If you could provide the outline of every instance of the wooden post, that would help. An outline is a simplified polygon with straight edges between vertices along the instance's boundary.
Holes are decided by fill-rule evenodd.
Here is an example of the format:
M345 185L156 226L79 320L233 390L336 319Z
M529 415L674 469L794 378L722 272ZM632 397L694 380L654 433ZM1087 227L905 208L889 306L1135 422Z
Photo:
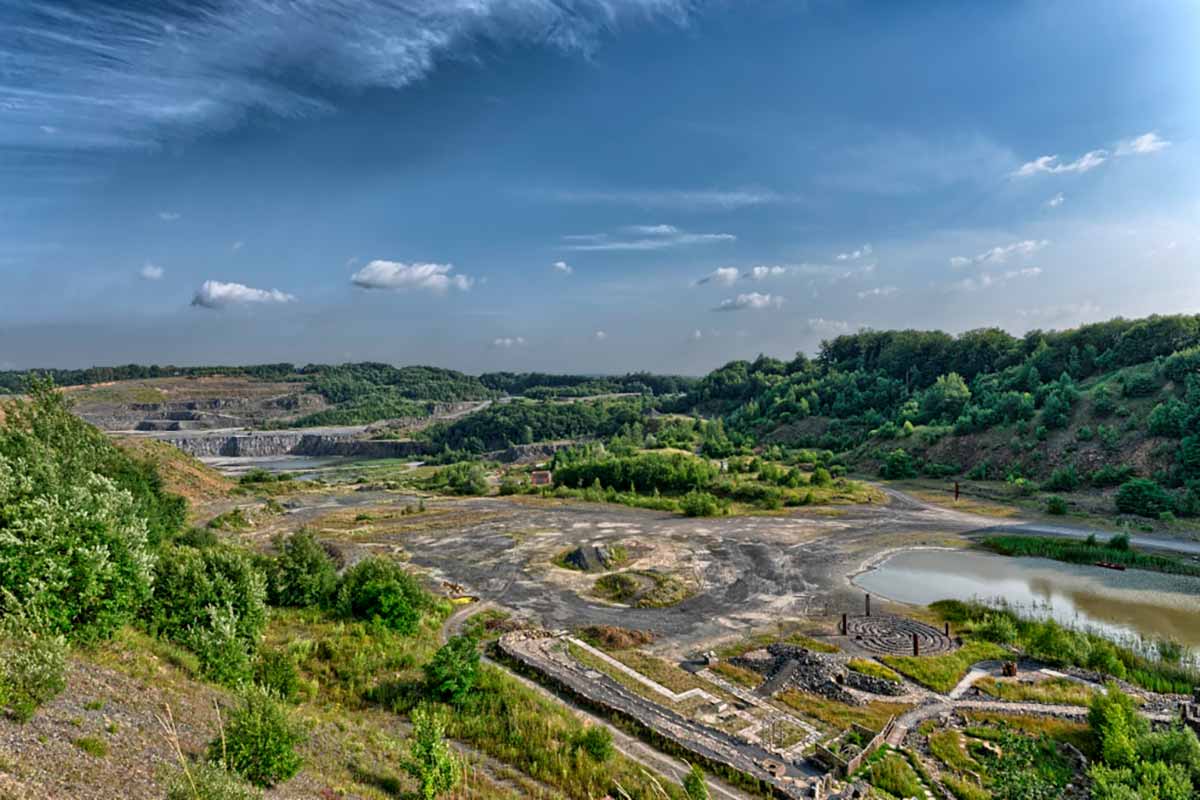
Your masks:
M841 620L841 632L843 636L848 635L848 615L843 612Z
M948 621L944 623L944 632L946 637L949 638L950 636L950 626Z
M871 615L871 598L870 594L866 594L865 599L865 615L870 618Z
M912 634L913 654L915 656L919 656L919 642L917 634L915 632Z

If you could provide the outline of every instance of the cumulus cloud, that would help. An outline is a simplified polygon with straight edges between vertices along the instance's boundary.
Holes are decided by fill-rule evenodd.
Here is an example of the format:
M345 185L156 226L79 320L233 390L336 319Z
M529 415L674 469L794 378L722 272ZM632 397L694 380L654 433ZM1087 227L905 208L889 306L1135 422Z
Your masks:
M1012 173L1012 177L1028 177L1040 174L1056 174L1085 173L1102 165L1112 158L1152 154L1166 149L1171 143L1152 131L1141 135L1119 141L1109 149L1095 149L1087 152L1073 161L1067 162L1061 161L1058 155L1046 155L1025 163Z
M551 265L553 269L558 272L567 275L572 275L574 270L573 267L564 261L558 261Z
M1123 140L1117 144L1114 154L1119 157L1135 155L1144 155L1159 152L1169 147L1171 143L1158 136L1156 132L1149 132L1139 136Z
M403 290L410 289L425 290L437 293L443 293L452 288L463 291L469 290L475 281L464 274L449 274L455 269L452 264L396 262L376 259L370 262L351 276L351 282L360 288L369 289Z
M886 286L884 287L878 287L858 292L858 298L863 299L870 297L886 297L894 294L899 291L898 287L892 286Z
M1004 263L1014 257L1027 257L1045 248L1050 244L1049 240L1023 240L1004 245L996 246L973 257L954 256L949 259L950 265L955 268L960 268L970 265L986 265Z
M500 337L493 340L492 346L499 349L510 349L525 345L527 341L522 337Z
M861 248L847 252L843 252L836 255L836 260L841 261L854 261L871 255L873 251L872 247L869 243L863 245Z
M736 297L724 300L712 310L725 312L748 310L757 311L778 308L785 302L785 298L767 293L750 292L737 295Z
M739 274L739 269L732 267L722 267L716 269L707 275L695 281L693 285L703 285L711 283L723 286L731 286L738 280Z
M231 248L232 251L236 252L242 249L244 245L244 242L239 240L232 243Z
M176 221L180 219L182 215L179 213L172 211L160 211L158 214L159 219L163 221L170 222Z
M297 301L295 296L276 289L267 290L252 288L240 283L206 280L195 293L191 305L193 306L214 309L233 305L272 304L287 303Z
M624 227L618 234L599 233L564 235L562 249L573 251L651 251L683 246L729 242L735 241L737 236L726 233L695 233L682 230L670 225L645 225Z
M1049 208L1057 208L1063 205L1065 201L1065 194L1059 191L1044 204Z
M824 334L841 334L849 331L850 327L849 323L844 321L821 318L809 318L806 323L809 331L813 333Z
M1000 273L984 273L952 283L950 288L963 291L976 291L994 288L998 287L1016 279L1033 278L1041 275L1043 271L1040 267L1027 267L1018 269L1010 270Z
M772 266L762 265L752 267L743 276L756 281L760 281L769 278L782 276L796 272L796 268L792 267L777 265Z
M160 266L158 266L147 262L139 271L139 275L143 280L152 281L160 280L165 275L165 270Z
M600 330L595 331L593 336L596 341L603 341L607 339L608 335L604 330Z

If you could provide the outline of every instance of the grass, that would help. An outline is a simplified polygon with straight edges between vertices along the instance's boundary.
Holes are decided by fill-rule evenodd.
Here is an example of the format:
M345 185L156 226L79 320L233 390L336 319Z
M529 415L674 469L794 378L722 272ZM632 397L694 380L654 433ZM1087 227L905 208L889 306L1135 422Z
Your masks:
M675 605L690 597L693 588L674 576L652 571L631 571L605 575L597 579L594 585L594 593L603 599L640 608L661 608Z
M751 688L755 688L763 682L763 676L752 670L732 664L726 661L719 661L709 669L715 673L737 684Z
M924 786L920 778L903 755L894 751L883 751L883 756L870 760L869 765L862 770L861 775L874 786L895 797L906 798L924 796Z
M970 641L954 652L930 656L884 656L883 661L898 672L927 687L943 694L954 688L973 664L980 661L1000 659L1009 656L1008 651L998 645L984 641Z
M959 800L991 800L992 794L988 790L974 783L954 775L942 775L942 782L951 793Z
M787 689L776 696L779 701L806 717L820 721L827 729L842 730L852 723L856 723L875 732L881 730L893 716L898 716L913 707L909 704L873 701L861 706L852 706L814 694L793 689Z
M1098 562L1110 562L1148 571L1193 576L1200 576L1200 563L1175 555L1151 555L1129 548L1114 547L1091 540L1084 541L1055 537L993 536L982 541L983 546L1002 555L1015 556L1038 557L1079 564L1094 564Z
M108 744L104 740L97 737L85 736L74 739L72 742L78 749L96 758L103 758L107 757L109 750Z
M847 668L853 671L873 677L891 681L900 682L902 679L900 675L893 670L872 660L861 658L853 658L847 664Z
M1016 702L1033 702L1053 704L1088 706L1095 692L1084 684L1064 678L1054 678L1030 684L996 680L990 676L977 681L974 685L989 695L1004 700Z
M788 623L781 623L775 632L763 632L753 634L740 641L719 648L716 652L719 658L726 659L742 655L753 650L763 649L772 644L782 643L806 648L815 652L832 654L840 652L840 648L834 644L819 640L800 632L787 632Z
M979 773L983 767L966 751L963 734L956 730L941 730L929 735L928 740L930 750L935 757L949 768L961 772Z
M991 712L972 711L963 713L965 719L983 726L982 730L997 731L1001 732L1010 729L1037 736L1045 736L1051 739L1073 745L1090 758L1095 756L1095 741L1088 724L1047 716L1039 716ZM968 728L967 732L978 737L981 730L977 728Z

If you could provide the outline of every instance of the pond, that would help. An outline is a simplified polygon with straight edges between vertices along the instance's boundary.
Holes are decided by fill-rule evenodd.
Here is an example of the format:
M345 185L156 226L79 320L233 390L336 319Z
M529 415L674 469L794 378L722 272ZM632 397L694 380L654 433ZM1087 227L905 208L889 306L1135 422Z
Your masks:
M872 568L851 578L853 583L867 592L903 603L923 605L942 599L977 600L990 604L1005 603L1016 611L1054 618L1073 627L1096 629L1116 639L1173 640L1200 651L1200 578L1164 574L1138 570L1119 571L1036 558L1013 558L983 552L942 549L911 549L890 555Z
M319 477L324 471L335 467L353 464L363 460L344 456L303 456L280 455L274 456L224 457L205 457L200 460L227 476L237 478L254 469L261 469L274 473L291 473L301 480Z

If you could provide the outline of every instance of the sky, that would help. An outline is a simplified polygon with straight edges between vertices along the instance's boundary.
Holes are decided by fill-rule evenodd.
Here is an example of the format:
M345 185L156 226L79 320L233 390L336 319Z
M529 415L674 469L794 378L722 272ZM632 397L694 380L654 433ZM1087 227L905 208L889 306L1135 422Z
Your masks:
M1120 316L1200 312L1200 4L1192 2L865 2L850 0L272 0L0 0L0 369L102 365L376 361L432 364L470 371L657 372L700 374L732 359L814 353L821 340L865 328L1050 330Z

